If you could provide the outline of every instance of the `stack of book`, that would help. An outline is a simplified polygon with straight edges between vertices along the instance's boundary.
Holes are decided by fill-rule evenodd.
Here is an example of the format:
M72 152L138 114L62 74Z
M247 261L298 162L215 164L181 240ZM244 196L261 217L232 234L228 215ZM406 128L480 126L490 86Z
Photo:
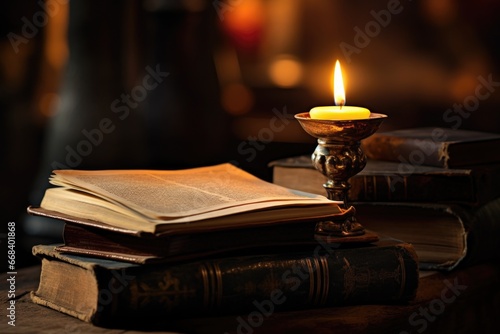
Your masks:
M432 128L415 128L375 134L363 142L363 148L369 160L364 170L350 180L351 186L349 198L355 206L357 219L367 228L381 235L389 236L413 244L418 255L421 269L450 270L460 265L469 265L483 261L498 260L500 256L500 245L496 239L500 232L500 155L497 150L500 145L500 135L473 131ZM325 194L322 186L326 178L312 167L310 157L301 156L273 162L273 182L283 186L319 194Z
M86 171L68 170L55 170L49 181L57 187L48 188L39 207L28 207L30 214L58 219L65 221L64 244L34 246L33 253L43 261L39 287L31 295L34 302L95 324L110 326L164 321L170 318L259 312L268 316L275 311L351 304L407 302L415 296L418 283L418 264L414 248L406 243L380 240L375 242L369 234L362 242L335 243L329 236L315 234L316 223L325 221L344 220L349 212L323 196L289 189L259 179L229 164L221 165L174 171L130 170Z

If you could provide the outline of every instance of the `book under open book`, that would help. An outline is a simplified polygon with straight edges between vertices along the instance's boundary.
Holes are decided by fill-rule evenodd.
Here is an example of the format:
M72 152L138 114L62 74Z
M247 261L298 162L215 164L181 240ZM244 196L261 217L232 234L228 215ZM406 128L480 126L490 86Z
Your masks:
M230 164L172 171L142 170L105 170L101 171L55 170L49 181L58 187L47 189L39 208L28 207L28 213L60 219L68 222L64 234L66 244L63 250L91 255L99 255L139 263L147 262L147 257L165 257L201 253L216 253L226 249L234 249L262 245L314 242L315 224L320 221L344 219L349 212L340 208L338 203L321 196L285 188L262 180ZM134 254L135 258L127 257L122 254Z
M128 325L142 326L153 323L169 324L170 318L239 314L258 311L259 305L272 306L273 310L292 310L355 304L384 304L405 303L414 298L417 290L418 282L417 258L412 245L390 241L385 241L360 247L323 248L319 243L314 247L294 247L283 253L267 253L237 254L231 257L218 257L172 265L142 265L63 254L55 250L54 246L39 245L33 248L33 254L43 259L39 288L31 293L32 301L89 322L110 327L122 327Z

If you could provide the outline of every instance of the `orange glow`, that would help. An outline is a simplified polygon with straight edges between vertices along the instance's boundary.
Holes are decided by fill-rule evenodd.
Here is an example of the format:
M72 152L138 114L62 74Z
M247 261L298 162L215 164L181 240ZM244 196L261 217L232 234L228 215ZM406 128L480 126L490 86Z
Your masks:
M51 67L58 70L63 68L67 60L69 53L67 42L67 29L69 17L69 4L55 4L60 7L57 12L49 18L46 28L46 41L44 53L47 60Z
M296 57L289 55L280 55L274 59L270 65L268 72L270 77L274 84L281 87L292 87L298 85L298 84L302 78L303 72L302 64L300 62Z
M335 65L333 79L333 92L335 104L338 106L344 106L346 102L345 92L342 74L340 64L338 60L337 60Z
M225 17L223 21L223 25L228 33L233 39L237 45L245 49L254 49L259 45L262 33L264 21L264 7L260 0L246 0L237 2L225 12Z
M54 93L44 93L40 98L38 102L38 105L40 113L45 117L49 117L53 116L56 109L56 107L60 100L59 95L58 95Z
M227 112L232 115L242 115L250 111L254 103L254 99L253 94L245 85L238 83L233 83L225 86L222 89L221 101L222 105Z

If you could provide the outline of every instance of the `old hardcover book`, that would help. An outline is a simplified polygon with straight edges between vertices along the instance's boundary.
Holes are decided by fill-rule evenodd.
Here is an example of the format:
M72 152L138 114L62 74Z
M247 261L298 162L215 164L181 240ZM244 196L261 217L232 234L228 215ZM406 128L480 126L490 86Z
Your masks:
M356 304L403 303L415 297L418 281L418 271L417 258L411 245L402 243L382 243L375 245L352 248L323 248L319 243L317 247L278 254L263 254L221 258L171 265L139 265L122 262L66 255L56 251L54 246L35 246L32 252L43 260L39 286L31 295L32 301L91 323L109 326L125 326L129 323L165 322L171 317L185 317L241 313L246 312L268 312L338 305Z
M419 258L421 269L442 270L451 270L461 265L466 266L488 261L500 261L500 244L497 237L500 233L500 197L477 208L473 208L450 204L423 203L365 202L354 203L357 218L364 227L378 233L380 237L392 237L412 244Z
M498 154L498 148L500 144L500 134L488 133L475 131L430 127L426 128L414 128L377 133L362 141L363 148L368 158L373 159L401 162L416 165L423 165L452 168L500 161L500 154Z
M397 163L370 160L364 170L349 180L352 186L349 195L356 209L356 217L364 227L382 236L389 236L413 244L419 257L422 269L450 270L461 264L466 265L500 258L500 247L494 236L500 234L500 178L499 165L478 166L468 169L447 169L423 166L417 166L405 173L393 175L402 165ZM305 191L320 193L324 192L322 185L325 180L324 176L313 168L309 157L304 156L275 161L271 165L273 169L273 181L281 185ZM404 182L398 182L393 192L389 186L402 177Z
M177 171L74 171L55 171L50 181L59 187L47 190L39 208L29 207L28 213L67 221L64 231L65 245L59 247L60 251L105 257L138 263L174 261L247 248L313 243L316 223L326 220L344 219L353 212L339 208L337 203L320 196L289 189L263 181L229 164ZM378 239L373 233L362 236L363 242L372 242Z
M480 206L500 196L500 163L481 165L459 169L448 169L444 168L375 160L368 160L366 166L361 172L350 179L351 188L349 192L349 199L353 201L400 202L427 202L458 203L470 206ZM281 186L317 194L326 194L322 185L327 179L313 167L310 156L298 156L274 161L269 164L273 171L273 182Z
M342 216L344 212L337 203L320 196L285 188L259 179L229 164L173 171L143 170L107 170L99 171L55 170L49 181L57 187L47 189L40 205L40 209L31 207L28 212L32 214L73 218L75 223L91 225L97 227L141 235L163 235L221 230L232 228L266 226L279 223L330 217Z
M271 247L277 251L291 246L295 247L317 244L316 226L317 220L313 219L299 223L295 222L256 227L221 230L156 236L145 235L140 237L134 234L130 234L69 222L65 224L63 232L64 244L57 247L57 251L73 254L106 258L140 264L155 263L169 263L183 260L198 259L216 255L232 254L243 251L258 251L262 249ZM369 230L364 235L348 239L342 237L342 242L349 242L354 244L376 242L380 238ZM334 243L338 240L330 237L325 242Z

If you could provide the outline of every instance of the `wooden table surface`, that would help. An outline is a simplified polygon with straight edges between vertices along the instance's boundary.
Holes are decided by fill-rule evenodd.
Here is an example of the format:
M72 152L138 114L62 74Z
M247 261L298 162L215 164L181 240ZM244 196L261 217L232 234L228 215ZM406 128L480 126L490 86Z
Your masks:
M264 320L261 326L257 328L238 330L237 316L232 316L176 320L165 324L138 324L138 328L112 329L97 327L48 308L32 303L30 299L30 291L37 289L40 270L39 265L19 270L16 277L16 314L15 327L7 324L6 309L8 302L5 273L2 274L2 289L0 293L2 314L0 326L0 333L128 333L126 334L151 332L162 333L340 333L497 333L497 319L500 315L500 265L484 264L444 274L438 273L421 279L416 299L407 305L367 305L327 308L289 312L276 312Z

